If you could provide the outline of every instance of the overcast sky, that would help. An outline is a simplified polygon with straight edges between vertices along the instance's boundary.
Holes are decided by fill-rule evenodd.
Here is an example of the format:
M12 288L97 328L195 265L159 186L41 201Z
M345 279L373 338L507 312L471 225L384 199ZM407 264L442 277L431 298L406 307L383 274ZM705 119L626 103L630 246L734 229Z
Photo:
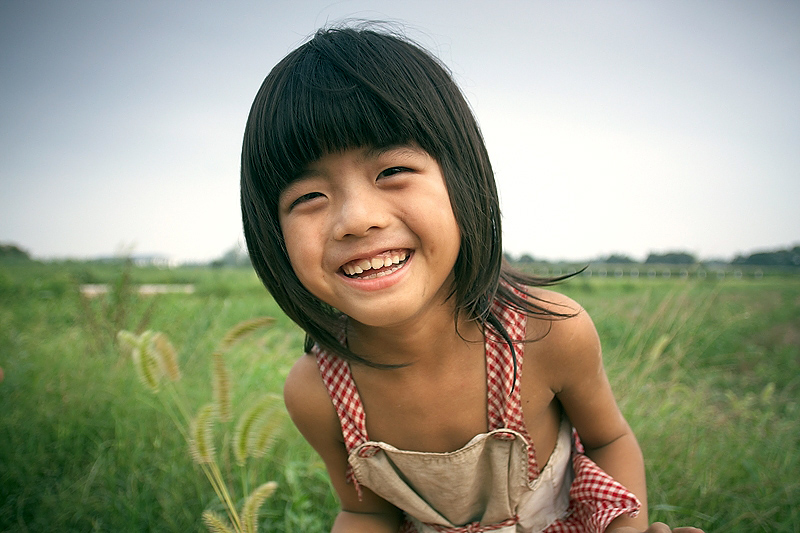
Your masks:
M238 199L239 159L243 127L254 95L272 66L319 27L347 18L386 19L403 23L409 35L440 57L453 70L483 129L501 192L506 251L540 258L581 260L619 252L643 259L650 251L686 250L706 259L800 244L800 2L763 0L563 1L391 0L204 2L146 1L46 1L0 0L0 243L16 243L37 258L92 257L132 249L137 254L161 253L177 260L206 260L219 257L242 239Z

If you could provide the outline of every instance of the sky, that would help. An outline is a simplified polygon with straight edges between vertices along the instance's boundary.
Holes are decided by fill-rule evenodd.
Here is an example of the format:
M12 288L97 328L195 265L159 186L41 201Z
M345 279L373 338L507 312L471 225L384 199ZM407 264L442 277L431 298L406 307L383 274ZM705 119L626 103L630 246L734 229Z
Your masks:
M651 252L685 251L702 258L725 258L800 244L800 2L767 0L584 0L242 1L46 1L0 0L0 243L15 243L38 259L87 258L125 253L165 255L176 261L212 261L243 242L237 189L242 133L252 100L270 68L319 28L349 19L390 20L447 64L475 112L492 160L501 197L505 250L548 260L583 260L619 253L643 260Z

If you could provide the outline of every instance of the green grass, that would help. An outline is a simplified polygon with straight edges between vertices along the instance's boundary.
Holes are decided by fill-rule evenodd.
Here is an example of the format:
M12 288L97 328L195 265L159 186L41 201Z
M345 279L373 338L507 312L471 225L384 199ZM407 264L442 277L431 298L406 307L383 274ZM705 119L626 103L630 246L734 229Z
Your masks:
M142 297L132 293L122 300L94 300L88 313L76 290L79 283L117 283L122 277L119 265L14 263L0 266L0 365L6 374L0 389L0 531L204 531L200 516L204 509L222 510L200 468L193 463L166 404L140 384L130 362L108 341L97 343L97 328L112 317L99 311L124 307L124 328L148 327L166 333L176 347L184 376L175 389L194 410L211 400L211 354L226 331L241 320L269 314L279 320L273 330L249 337L227 354L236 409L242 410L252 395L280 392L285 375L302 349L302 334L286 319L249 270L197 268L167 270L135 268L130 271L130 283L194 283L196 293ZM574 279L560 288L590 311L603 341L607 368L623 411L636 432L646 455L651 518L674 524L695 524L709 531L800 531L800 288L797 277L766 276L762 279ZM337 508L322 464L288 421L279 431L278 441L264 460L250 460L244 471L231 460L219 464L238 500L255 484L276 480L280 488L261 508L261 531L294 532L326 531Z
M621 407L642 444L648 472L648 489L652 519L674 524L695 524L709 531L800 531L800 411L797 405L800 373L800 282L789 278L748 282L744 281L694 283L657 281L576 283L566 291L581 302L594 317L605 346L606 365Z

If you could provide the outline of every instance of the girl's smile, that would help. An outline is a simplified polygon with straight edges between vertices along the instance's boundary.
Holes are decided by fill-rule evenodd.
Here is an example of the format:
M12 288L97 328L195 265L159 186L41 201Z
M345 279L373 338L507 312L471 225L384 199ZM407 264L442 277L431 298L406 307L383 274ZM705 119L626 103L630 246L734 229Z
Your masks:
M374 256L349 262L342 266L342 270L347 277L361 280L372 279L390 274L402 268L411 253L406 250L396 250L387 252Z
M406 266L411 261L411 250L395 250L373 255L372 253L366 258L349 262L342 267L341 274L345 279L345 283L350 284L354 289L362 291L374 291L387 289L402 280L406 272Z
M438 162L420 148L402 145L381 149L363 148L325 155L310 166L281 193L279 205L280 221L290 261L299 280L316 297L365 325L390 326L421 318L426 311L440 308L450 293L451 273L460 248L460 233L450 202L446 185Z

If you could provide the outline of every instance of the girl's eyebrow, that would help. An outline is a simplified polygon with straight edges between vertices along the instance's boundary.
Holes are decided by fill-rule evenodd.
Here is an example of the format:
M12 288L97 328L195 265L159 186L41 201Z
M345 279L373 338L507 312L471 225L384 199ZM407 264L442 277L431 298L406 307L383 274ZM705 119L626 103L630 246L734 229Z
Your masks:
M306 167L298 172L291 178L287 184L287 187L299 181L313 177L321 174L321 172L317 170L310 167Z
M411 144L401 143L382 146L370 146L363 149L363 153L359 157L362 161L375 160L388 154L393 156L404 157L417 157L428 154L424 150ZM323 174L319 170L314 169L313 162L301 170L289 180L287 187L298 181Z
M292 195L293 190L297 188L303 181L322 175L319 171L310 167L306 167L290 178L280 190L278 196L279 202L288 196Z
M296 174L292 175L283 188L284 191L304 180L320 176L322 175L322 172L314 168L310 164L297 172Z
M292 195L294 190L304 181L319 175L320 173L311 169L304 169L287 182L280 191L278 196L279 202L287 197Z
M395 156L405 156L410 157L423 155L425 153L422 149L410 144L391 144L393 145L371 147L367 148L364 154L364 159L377 159L382 156L388 154Z
M392 156L401 157L417 157L428 154L424 150L413 145L404 143L402 144L394 144L383 146L372 146L365 148L359 159L364 161L377 159L388 154ZM296 183L300 181L318 176L323 173L316 169L314 169L313 162L309 165L302 169L289 180L284 188L287 189Z

